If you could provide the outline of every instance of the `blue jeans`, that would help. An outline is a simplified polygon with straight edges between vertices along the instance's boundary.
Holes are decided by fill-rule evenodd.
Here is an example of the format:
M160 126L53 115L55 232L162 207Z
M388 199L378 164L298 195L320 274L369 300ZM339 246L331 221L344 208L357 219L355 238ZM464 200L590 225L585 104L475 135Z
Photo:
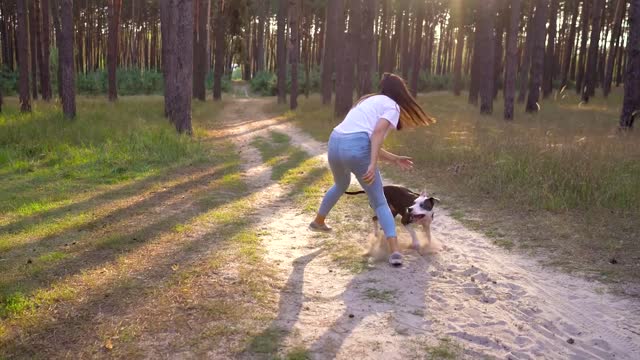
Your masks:
M371 143L368 134L364 132L344 134L333 131L330 137L328 145L328 160L334 179L335 183L325 195L318 212L319 215L326 216L349 187L352 172L354 173L358 181L369 197L370 206L374 209L386 237L396 237L395 222L384 194L382 181L379 171L376 170L374 182L370 184L365 183L362 178L366 172L370 163L371 153Z

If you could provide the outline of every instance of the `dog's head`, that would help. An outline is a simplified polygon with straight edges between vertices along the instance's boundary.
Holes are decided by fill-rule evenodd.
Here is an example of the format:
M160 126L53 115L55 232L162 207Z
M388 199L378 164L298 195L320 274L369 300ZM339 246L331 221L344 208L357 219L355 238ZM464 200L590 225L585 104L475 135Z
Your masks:
M423 222L427 221L429 222L433 219L434 215L434 207L436 203L441 202L438 198L428 195L424 192L422 192L419 197L414 200L414 204L407 209L409 215L412 223Z

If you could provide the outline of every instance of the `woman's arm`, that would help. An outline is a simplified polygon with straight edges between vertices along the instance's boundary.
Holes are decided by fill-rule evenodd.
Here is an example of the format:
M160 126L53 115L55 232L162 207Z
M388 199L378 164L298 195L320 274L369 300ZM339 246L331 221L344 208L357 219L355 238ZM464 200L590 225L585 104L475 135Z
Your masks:
M403 156L394 154L382 148L380 150L380 158L387 161L392 163L398 166L404 170L411 170L413 167L413 162L411 157Z
M398 157L399 156L388 151L383 148L381 148L380 151L380 159L383 160L391 162L395 162L397 159Z

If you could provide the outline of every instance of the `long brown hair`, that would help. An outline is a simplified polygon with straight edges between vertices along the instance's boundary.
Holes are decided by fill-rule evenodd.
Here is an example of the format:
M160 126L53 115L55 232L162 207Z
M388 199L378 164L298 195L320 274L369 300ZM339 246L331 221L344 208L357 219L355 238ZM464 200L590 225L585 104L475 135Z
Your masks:
M405 82L400 76L390 73L384 73L381 79L379 86L380 90L378 94L384 95L395 101L400 106L400 118L398 123L397 130L404 128L412 128L420 126L426 126L435 123L435 119L427 115L408 90ZM358 101L358 103L368 97L377 94L371 94L365 96Z

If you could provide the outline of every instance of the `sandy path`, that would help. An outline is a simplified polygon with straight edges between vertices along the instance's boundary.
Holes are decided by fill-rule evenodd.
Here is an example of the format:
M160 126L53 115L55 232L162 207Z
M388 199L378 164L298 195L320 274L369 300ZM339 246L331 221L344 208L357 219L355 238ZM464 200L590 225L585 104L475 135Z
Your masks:
M247 182L264 196L264 207L258 202L264 244L268 250L267 258L279 266L287 280L279 299L279 314L273 325L287 335L281 347L304 346L318 359L392 359L424 357L426 346L437 344L440 338L450 338L462 346L464 357L475 357L481 355L515 359L542 358L569 358L640 359L640 305L637 301L613 296L602 291L596 284L541 268L536 262L498 248L482 235L465 228L444 210L439 209L433 224L433 236L446 245L440 254L424 257L408 252L404 267L397 269L379 263L373 270L356 275L339 269L317 245L317 235L307 230L309 216L287 201L273 201L283 197L287 190L270 180L270 169L262 163L260 154L250 143L255 136L265 136L272 130L288 134L294 144L315 156L326 160L325 147L290 124L271 119L262 112L262 106L271 100L259 99L238 99L225 107L223 118L229 120L223 133L237 144L245 161L244 169ZM363 209L362 217L369 216L368 209Z

